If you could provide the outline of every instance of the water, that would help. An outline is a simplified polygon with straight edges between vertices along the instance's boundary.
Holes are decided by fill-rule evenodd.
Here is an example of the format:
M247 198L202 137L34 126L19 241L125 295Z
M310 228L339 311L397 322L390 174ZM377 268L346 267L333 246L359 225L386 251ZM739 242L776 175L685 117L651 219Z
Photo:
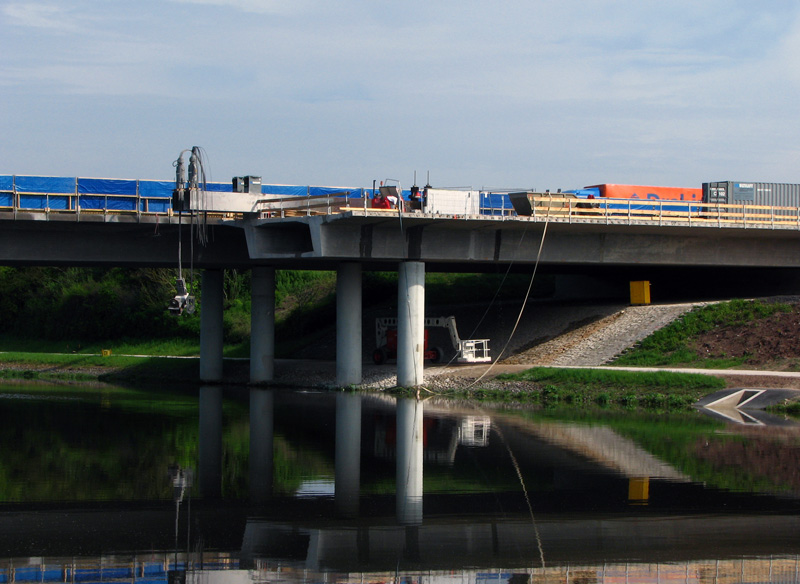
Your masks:
M800 578L800 430L789 421L765 418L771 425L724 422L699 413L498 409L432 399L422 402L371 395L204 387L191 391L142 392L107 386L3 384L0 391L0 582L354 582L431 582L477 584L537 582L797 582Z

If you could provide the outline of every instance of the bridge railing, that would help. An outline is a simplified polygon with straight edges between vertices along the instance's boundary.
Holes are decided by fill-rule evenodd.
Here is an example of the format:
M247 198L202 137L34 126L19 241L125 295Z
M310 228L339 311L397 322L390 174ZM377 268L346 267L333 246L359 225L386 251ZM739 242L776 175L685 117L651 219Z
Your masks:
M532 194L529 198L531 205L530 217L536 220L546 220L560 222L583 222L615 224L676 225L716 226L720 227L800 229L800 207L746 204L722 204L661 200L619 199L589 199L543 194Z
M95 179L63 177L9 176L4 174L0 179L0 212L11 213L15 218L18 213L27 213L35 217L41 214L48 218L51 214L62 215L139 215L169 214L172 206L171 183L164 181L145 181L121 179Z
M565 194L529 193L530 213L525 213L531 220L577 223L633 224L644 225L679 225L717 227L800 229L800 207L747 204L718 204L693 201L597 198L587 199ZM104 179L55 179L43 177L0 177L14 179L6 182L0 181L0 216L17 218L20 214L32 219L71 215L78 219L116 221L119 216L131 217L131 221L141 220L143 216L172 215L171 183L164 181L151 181ZM321 189L326 194L298 196L268 196L258 201L259 214L263 217L283 217L338 214L346 212L377 214L389 212L397 214L397 210L373 209L367 193L362 189L359 197L351 190ZM508 207L508 196L496 195L481 201L480 215L458 215L459 219L517 220L520 216ZM232 219L242 215L231 213L223 216ZM419 213L405 209L400 213L412 215Z

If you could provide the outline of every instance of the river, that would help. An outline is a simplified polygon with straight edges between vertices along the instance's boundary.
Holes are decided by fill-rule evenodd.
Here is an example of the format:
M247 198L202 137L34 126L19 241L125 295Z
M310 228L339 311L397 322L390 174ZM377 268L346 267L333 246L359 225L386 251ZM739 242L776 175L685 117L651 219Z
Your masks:
M396 399L378 394L206 387L141 391L112 386L7 382L0 386L0 582L171 582L423 582L477 584L539 582L798 582L800 575L800 428L791 420L768 416L735 422L699 412L504 407L439 400Z

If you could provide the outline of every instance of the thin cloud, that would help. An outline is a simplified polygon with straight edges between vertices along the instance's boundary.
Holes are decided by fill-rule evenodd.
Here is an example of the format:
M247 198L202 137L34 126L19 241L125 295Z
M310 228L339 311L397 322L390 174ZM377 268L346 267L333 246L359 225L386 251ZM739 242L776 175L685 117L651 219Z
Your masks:
M55 4L33 3L8 3L0 8L8 23L15 26L71 32L79 30L78 23L71 11Z
M293 0L291 2L284 0L171 0L174 2L184 4L192 4L232 8L242 12L260 14L284 14L297 12L303 3L299 1Z

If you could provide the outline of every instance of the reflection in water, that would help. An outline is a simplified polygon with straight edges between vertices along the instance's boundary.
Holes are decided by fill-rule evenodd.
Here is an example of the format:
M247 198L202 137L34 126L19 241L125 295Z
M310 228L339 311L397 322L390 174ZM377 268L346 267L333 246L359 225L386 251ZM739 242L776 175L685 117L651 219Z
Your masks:
M353 517L358 515L360 491L361 411L361 396L351 393L337 393L336 399L335 471L335 501L338 514L344 517Z
M300 393L256 388L243 393L202 386L195 398L106 393L100 403L86 393L67 408L51 399L5 400L0 433L0 491L6 503L0 511L0 582L180 581L305 582L341 581L496 582L652 582L681 580L700 582L797 581L800 544L799 489L774 472L783 460L796 468L798 436L782 427L779 445L753 428L734 438L722 424L698 415L645 417L628 412L602 423L561 422L524 411L489 414L446 403L347 393ZM305 487L334 484L328 497ZM197 466L197 486L192 489L190 469ZM707 486L712 481L732 485L724 490ZM66 412L81 424L65 423Z
M474 568L456 571L438 570L399 570L369 574L356 573L338 574L267 560L250 569L242 569L236 559L224 554L206 553L198 561L197 566L182 574L188 584L235 584L291 582L386 582L430 584L490 584L587 583L600 584L623 583L627 584L690 583L729 584L759 582L798 582L798 557L776 557L756 559L690 561L686 562L574 564L540 568L503 570ZM149 553L138 555L117 555L88 559L61 559L31 558L27 564L0 566L0 578L4 582L128 582L138 584L185 581L169 577L176 573L175 566L182 568L185 564L185 557L179 557L177 565L167 554Z
M212 498L219 497L221 493L222 461L222 388L215 386L202 386L199 391L199 478L201 494L205 497Z
M249 393L249 421L250 425L249 444L249 488L250 500L255 503L264 503L272 494L273 483L274 419L274 390L260 389L251 389Z
M397 402L396 480L397 518L401 524L412 525L422 524L423 504L422 498L423 492L423 406L421 400L403 399Z

